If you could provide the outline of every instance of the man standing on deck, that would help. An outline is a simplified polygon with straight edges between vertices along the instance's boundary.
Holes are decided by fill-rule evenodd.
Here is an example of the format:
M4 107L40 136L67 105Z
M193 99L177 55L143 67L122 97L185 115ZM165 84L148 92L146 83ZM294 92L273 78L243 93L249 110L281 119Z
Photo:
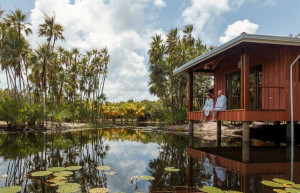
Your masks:
M210 121L216 121L216 116L218 111L225 110L227 109L227 98L222 94L222 90L218 90L218 96L217 101L215 105L215 106L211 112L212 112L213 116L212 120Z

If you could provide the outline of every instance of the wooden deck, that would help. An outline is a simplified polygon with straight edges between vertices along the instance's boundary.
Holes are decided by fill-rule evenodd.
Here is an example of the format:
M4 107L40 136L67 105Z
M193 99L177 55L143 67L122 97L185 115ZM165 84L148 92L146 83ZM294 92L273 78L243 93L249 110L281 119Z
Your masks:
M235 110L231 110L219 111L217 115L217 120L220 121L284 121L288 120L287 114L285 110L249 110L237 109ZM190 120L201 120L203 115L201 111L193 111L187 113L187 119ZM212 116L211 114L207 120L211 120ZM299 120L294 120L297 121Z

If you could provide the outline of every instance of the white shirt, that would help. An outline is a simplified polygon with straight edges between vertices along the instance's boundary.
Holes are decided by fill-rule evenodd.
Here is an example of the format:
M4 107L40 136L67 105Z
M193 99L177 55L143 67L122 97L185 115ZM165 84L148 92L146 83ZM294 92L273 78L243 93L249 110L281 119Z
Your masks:
M223 95L222 95L218 97L217 100L215 107L216 108L223 110L226 110L227 108L227 98Z
M214 105L213 99L211 97L210 99L206 99L205 102L205 106L204 104L203 110L209 109L212 110Z

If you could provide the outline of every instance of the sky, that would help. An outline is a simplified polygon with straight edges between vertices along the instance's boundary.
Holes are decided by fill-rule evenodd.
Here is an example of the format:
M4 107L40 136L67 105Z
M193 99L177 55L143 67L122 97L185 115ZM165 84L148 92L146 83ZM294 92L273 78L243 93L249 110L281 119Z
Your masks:
M232 39L243 32L255 34L282 36L295 35L300 33L300 0L295 0L172 0L0 0L1 7L8 12L18 7L28 14L32 24L33 34L28 38L33 47L38 46L38 41L46 41L37 37L38 26L42 21L42 12L51 15L55 14L58 23L62 24L65 28L64 35L67 39L61 45L67 48L77 47L83 50L107 47L111 56L111 61L108 68L108 76L104 90L109 101L120 101L132 99L137 100L149 99L150 100L158 99L148 92L149 70L147 51L153 34L163 34L176 27L182 30L184 26L190 24L194 24L194 37L199 38L207 45L218 46ZM5 75L2 71L0 75L0 88L6 88Z

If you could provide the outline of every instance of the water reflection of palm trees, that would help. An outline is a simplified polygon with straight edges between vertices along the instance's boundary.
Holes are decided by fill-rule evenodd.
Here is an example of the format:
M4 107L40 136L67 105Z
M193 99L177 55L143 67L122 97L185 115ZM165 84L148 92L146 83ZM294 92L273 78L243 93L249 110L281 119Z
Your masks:
M43 183L29 180L30 176L25 177L25 174L40 170L44 170L50 167L62 167L74 165L83 166L80 170L75 172L72 176L68 177L68 181L79 183L83 192L87 192L90 188L99 187L115 188L119 191L125 191L121 187L127 186L126 192L134 191L134 186L130 186L130 178L134 175L148 175L152 176L156 179L152 181L138 181L137 186L140 191L184 191L188 190L193 191L197 190L193 187L200 186L206 176L203 171L204 167L200 161L195 161L191 162L186 150L188 142L188 137L159 132L144 132L140 130L135 130L123 128L112 128L106 129L79 131L67 133L44 134L36 133L4 135L0 135L0 157L5 160L2 166L8 173L8 177L5 185L2 181L0 186L23 185L24 192L55 192L56 188L47 186ZM95 167L110 164L117 173L114 177L110 177L103 171L98 171ZM201 146L212 145L195 138L195 146ZM166 172L165 168L172 166L178 168L180 172ZM114 149L123 145L127 147L122 151ZM138 167L147 166L147 170L139 171ZM138 151L128 156L125 151ZM192 179L188 174L187 176L188 171L193 171ZM122 163L127 166L123 167L116 166ZM133 172L125 169L137 170ZM152 147L146 150L142 148ZM129 172L132 176L126 175ZM223 145L228 142L224 141ZM146 157L143 153L147 153ZM190 187L186 187L188 183Z
M55 188L47 187L42 183L29 180L29 176L25 177L28 173L33 171L44 170L49 167L59 166L60 167L74 165L79 165L84 167L77 172L76 172L68 179L81 184L82 190L84 193L91 187L107 187L106 179L107 179L105 172L100 172L95 168L100 165L104 165L103 161L106 156L109 149L108 145L104 143L102 138L98 130L89 130L91 131L69 133L65 134L43 134L31 133L24 135L0 135L0 154L4 160L9 160L7 166L7 172L8 176L5 182L5 186L9 186L17 184L25 187L25 192L45 192L46 190L49 192L55 192Z

